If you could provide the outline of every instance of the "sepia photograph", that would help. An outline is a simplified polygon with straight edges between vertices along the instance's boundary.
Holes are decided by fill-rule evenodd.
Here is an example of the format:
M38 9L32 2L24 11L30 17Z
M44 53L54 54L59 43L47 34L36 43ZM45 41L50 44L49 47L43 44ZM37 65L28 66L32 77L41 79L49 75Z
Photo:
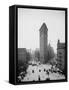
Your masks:
M17 14L18 22L18 36L17 34L18 42L17 53L18 57L17 68L17 81L18 83L27 82L43 82L41 81L48 82L53 81L66 80L67 76L66 69L66 60L65 56L66 52L65 51L66 47L65 30L65 10L53 10L43 9L25 8L19 8L17 9L18 15Z

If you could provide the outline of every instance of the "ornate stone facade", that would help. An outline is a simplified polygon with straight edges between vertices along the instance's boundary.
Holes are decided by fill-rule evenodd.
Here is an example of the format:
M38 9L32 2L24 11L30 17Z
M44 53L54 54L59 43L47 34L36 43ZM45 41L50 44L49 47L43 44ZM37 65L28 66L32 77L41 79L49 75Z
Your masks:
M48 39L47 41L48 37L47 39L48 35L47 33L48 31L47 27L45 23L43 23L39 31L40 31L40 59L41 63L44 63L48 61L48 56L47 58L48 54L47 49Z
M61 43L58 39L57 48L57 55L58 67L62 70L64 71L65 67L65 43Z

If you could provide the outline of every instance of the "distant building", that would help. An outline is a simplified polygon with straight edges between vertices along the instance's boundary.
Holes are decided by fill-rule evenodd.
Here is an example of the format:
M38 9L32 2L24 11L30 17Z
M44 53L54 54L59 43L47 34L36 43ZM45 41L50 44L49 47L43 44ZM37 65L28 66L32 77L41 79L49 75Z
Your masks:
M47 35L48 30L46 25L47 24L43 23L39 31L40 31L40 62L43 63L44 63L48 61L48 54L47 49L48 39L47 41L48 37L48 33Z
M26 48L18 48L18 64L20 64L20 65L26 61L26 55L27 51Z
M65 43L61 43L58 39L57 48L57 57L58 67L62 70L64 71L65 67Z

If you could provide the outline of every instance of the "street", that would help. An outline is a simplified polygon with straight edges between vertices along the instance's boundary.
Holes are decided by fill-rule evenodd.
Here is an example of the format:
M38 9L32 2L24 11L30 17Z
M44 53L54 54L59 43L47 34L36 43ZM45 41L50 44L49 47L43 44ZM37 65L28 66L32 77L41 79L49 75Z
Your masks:
M27 73L23 79L22 80L21 76L17 77L22 81L20 82L27 81L38 81L51 80L58 80L65 79L65 77L59 69L54 66L53 66L49 64L39 64L39 62L35 63L37 62L32 61L32 62L28 67L26 73L27 71Z

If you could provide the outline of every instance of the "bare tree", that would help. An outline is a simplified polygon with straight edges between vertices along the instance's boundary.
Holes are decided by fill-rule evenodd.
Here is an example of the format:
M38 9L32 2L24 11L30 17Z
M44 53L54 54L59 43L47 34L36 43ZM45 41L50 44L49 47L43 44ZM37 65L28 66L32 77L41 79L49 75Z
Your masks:
M35 58L38 60L36 61L40 61L40 54L39 50L35 50Z
M55 53L54 52L53 47L51 47L50 43L48 46L48 60L49 60L55 57Z

